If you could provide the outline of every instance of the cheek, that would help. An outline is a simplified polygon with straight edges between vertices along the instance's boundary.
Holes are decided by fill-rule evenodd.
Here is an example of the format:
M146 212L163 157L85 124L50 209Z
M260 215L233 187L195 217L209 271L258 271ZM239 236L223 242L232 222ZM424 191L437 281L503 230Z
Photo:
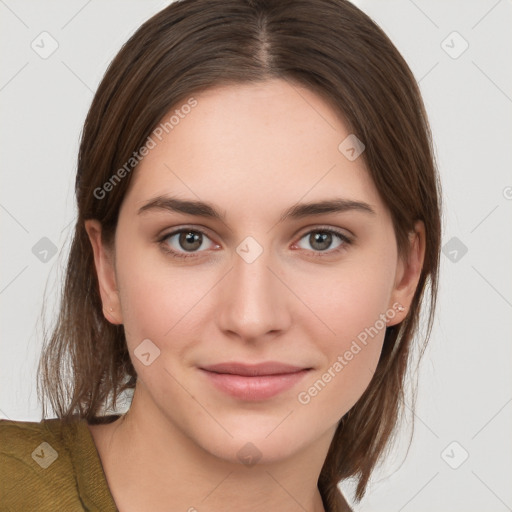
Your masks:
M362 332L377 324L377 329L382 330L384 326L380 318L387 310L391 294L394 276L394 269L386 261L362 260L356 264L348 264L341 267L335 273L331 270L329 274L324 277L317 275L315 279L310 279L303 282L300 292L306 304L310 305L320 321L315 324L320 327L324 324L324 335L315 339L326 340L324 347L326 353L331 353L334 348L338 350L342 349Z
M352 288L349 282L340 287L341 291L336 299L325 303L324 314L325 322L335 334L330 333L315 337L317 341L316 347L324 356L324 363L301 388L297 398L298 403L305 407L309 414L315 417L329 416L326 421L333 424L349 411L365 391L373 376L380 357L386 329L385 317L386 293L377 293L373 286L365 287L359 282Z
M391 258L378 260L376 258L372 261L360 261L360 266L353 265L345 272L341 270L337 279L323 280L317 281L317 285L322 281L323 287L315 286L310 281L303 288L306 303L312 305L322 323L312 317L310 324L317 347L324 355L324 366L301 388L302 394L297 397L300 404L318 408L318 413L328 410L332 411L332 418L334 422L349 410L361 396L371 380L379 360L386 329L386 317L390 315L388 306L394 278L394 269Z
M182 334L187 331L189 339L194 339L194 323L196 309L215 282L211 272L197 270L193 272L186 272L165 262L165 255L147 250L125 252L118 262L117 271L124 326L130 353L145 339L150 339L161 351L164 345L173 339L173 351L180 353L184 347L186 338ZM181 347L180 340L184 340Z

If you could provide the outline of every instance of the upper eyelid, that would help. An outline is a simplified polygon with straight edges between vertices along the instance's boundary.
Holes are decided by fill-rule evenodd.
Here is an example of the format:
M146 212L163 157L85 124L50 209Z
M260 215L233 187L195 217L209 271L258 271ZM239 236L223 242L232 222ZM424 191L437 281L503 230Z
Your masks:
M314 225L312 226L308 226L304 228L304 231L300 230L300 235L301 238L307 234L311 232L320 231L325 231L332 232L339 235L344 236L349 239L356 238L350 231L345 228L336 227L332 226L324 225Z
M170 237L188 231L194 232L198 232L206 236L213 242L212 238L207 229L202 227L197 227L185 226L183 227L177 228L170 231L162 234L158 236L158 240L165 240Z

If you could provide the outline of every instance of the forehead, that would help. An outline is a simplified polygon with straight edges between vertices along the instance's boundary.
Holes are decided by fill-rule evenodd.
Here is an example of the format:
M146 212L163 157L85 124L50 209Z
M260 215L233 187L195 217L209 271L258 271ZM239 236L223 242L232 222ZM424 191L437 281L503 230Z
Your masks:
M182 108L188 101L175 105L162 119L159 137L151 136L156 144L137 166L125 201L136 207L156 195L170 194L214 202L229 211L230 205L239 207L239 214L249 213L265 204L266 209L274 205L288 206L302 199L310 201L336 196L365 200L378 210L383 206L362 158L350 162L339 149L340 143L350 135L342 119L314 92L283 80L271 80L256 84L243 84L216 87L191 96L197 101L193 108ZM168 122L173 115L172 125Z

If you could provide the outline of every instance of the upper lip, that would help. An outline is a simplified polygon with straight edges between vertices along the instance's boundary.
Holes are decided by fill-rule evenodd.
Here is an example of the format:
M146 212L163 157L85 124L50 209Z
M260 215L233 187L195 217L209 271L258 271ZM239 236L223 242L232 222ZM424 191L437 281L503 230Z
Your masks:
M255 364L250 364L234 362L230 362L222 363L201 367L203 370L216 373L249 376L262 376L273 375L290 374L309 369L310 368L291 365L278 362L271 361Z

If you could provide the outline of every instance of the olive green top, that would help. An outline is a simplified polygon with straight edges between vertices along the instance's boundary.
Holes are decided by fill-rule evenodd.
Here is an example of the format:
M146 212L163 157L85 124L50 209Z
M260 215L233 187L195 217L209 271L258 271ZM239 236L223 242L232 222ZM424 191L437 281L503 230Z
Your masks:
M32 511L45 512L63 511L68 512L118 512L113 498L110 492L99 454L85 419L76 418L68 424L57 417L39 422L0 420L0 512ZM352 511L341 494L338 497L341 506L332 510ZM120 415L110 415L98 419L99 424L116 420ZM326 512L331 509L325 505Z
M110 492L97 450L84 418L67 424L55 418L39 422L0 420L0 510L13 512L24 511L53 512L57 511L76 512L88 511L95 512L116 512L117 508Z

